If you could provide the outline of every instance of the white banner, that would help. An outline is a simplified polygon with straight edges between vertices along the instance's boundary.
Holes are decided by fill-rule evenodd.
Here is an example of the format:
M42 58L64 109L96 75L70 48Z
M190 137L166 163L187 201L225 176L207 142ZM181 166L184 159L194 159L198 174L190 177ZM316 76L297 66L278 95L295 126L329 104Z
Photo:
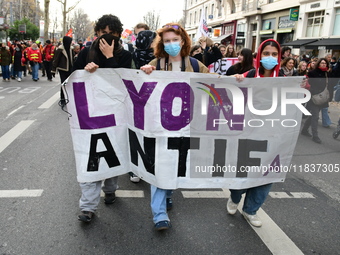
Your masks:
M219 76L215 74L155 71L149 76L139 70L121 69L99 69L92 74L82 70L74 72L70 77L66 86L68 99L67 110L73 115L69 119L75 154L77 169L77 178L79 182L90 182L124 174L132 171L146 181L163 189L190 188L246 188L273 182L282 182L288 170L299 132L301 117L301 106L305 90L299 87L302 77L264 78L249 78L238 84L234 77Z
M209 65L208 68L211 74L212 73L217 73L222 75L226 75L227 71L229 68L231 66L239 62L238 58L223 58Z

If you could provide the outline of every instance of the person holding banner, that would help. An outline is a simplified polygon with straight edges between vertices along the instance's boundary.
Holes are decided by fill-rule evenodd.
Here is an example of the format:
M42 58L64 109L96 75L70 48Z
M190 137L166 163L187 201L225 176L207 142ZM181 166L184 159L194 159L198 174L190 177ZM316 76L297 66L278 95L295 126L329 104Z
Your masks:
M256 214L258 210L262 205L268 195L272 185L272 183L271 183L246 189L237 190L235 189L230 189L231 194L228 200L227 205L227 209L228 213L232 215L237 212L237 208L243 194L246 193L243 206L242 213L245 219L252 225L256 227L261 227L262 223L261 219ZM279 43L275 40L269 39L261 43L258 49L258 52L256 60L256 68L242 74L236 74L235 76L237 80L241 82L245 78L250 78L275 77L282 76L279 72L280 68L279 62L281 56Z
M154 54L156 58L147 65L140 67L147 74L151 74L153 70L173 71L192 72L209 73L208 68L202 63L196 59L190 57L191 41L187 33L181 25L177 23L168 23L158 30L154 45ZM172 198L171 200L172 190L167 190L151 185L151 210L152 208L154 226L156 230L163 230L167 229L171 226L167 211L172 208Z
M91 73L95 72L98 68L131 68L132 57L131 53L123 49L123 47L119 41L121 34L123 31L123 25L117 16L109 14L110 15L103 15L96 23L94 30L98 38L92 43L90 47L86 47L80 51L79 55L73 66L73 70L84 69ZM81 213L78 217L78 220L85 222L90 222L92 219L100 201L101 188L105 194L104 201L105 204L112 204L116 201L115 192L118 187L118 176L103 180L104 184L102 187L102 181L79 183L81 188L82 194L79 202L81 211Z

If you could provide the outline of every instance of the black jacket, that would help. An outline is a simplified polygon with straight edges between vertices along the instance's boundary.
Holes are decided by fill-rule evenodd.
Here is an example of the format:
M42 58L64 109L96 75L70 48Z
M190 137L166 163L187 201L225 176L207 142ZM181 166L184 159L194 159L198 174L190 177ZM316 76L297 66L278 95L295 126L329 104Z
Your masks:
M101 68L131 68L131 66L132 56L130 52L123 49L119 54L120 55L115 55L114 57L107 59L106 60L104 64ZM84 69L87 64L87 56L89 52L90 47L86 47L80 51L76 60L73 66L73 71L77 70L81 70Z

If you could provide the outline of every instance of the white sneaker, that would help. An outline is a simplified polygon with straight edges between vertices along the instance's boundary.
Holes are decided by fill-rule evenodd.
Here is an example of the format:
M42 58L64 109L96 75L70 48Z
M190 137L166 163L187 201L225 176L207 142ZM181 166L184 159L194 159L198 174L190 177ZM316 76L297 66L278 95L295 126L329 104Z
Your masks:
M262 222L259 217L255 214L256 215L250 215L246 213L243 211L242 213L245 219L252 225L256 227L260 227L262 226Z
M21 78L17 78L17 81L20 82L21 82Z
M132 175L134 176L130 176L130 181L136 183L140 182L140 178L138 176Z
M234 203L231 198L230 196L227 202L227 205L226 205L228 213L232 215L236 213L238 205L239 204Z

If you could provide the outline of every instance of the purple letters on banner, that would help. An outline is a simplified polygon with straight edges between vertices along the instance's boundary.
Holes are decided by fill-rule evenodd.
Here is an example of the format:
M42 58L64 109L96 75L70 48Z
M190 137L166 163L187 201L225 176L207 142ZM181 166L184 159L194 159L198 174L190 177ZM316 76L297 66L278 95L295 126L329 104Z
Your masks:
M77 112L79 123L81 129L96 129L109 127L114 126L116 126L115 118L114 114L110 115L103 116L91 117L89 115L88 105L85 87L85 83L83 82L79 82L77 83L73 83L73 87L75 104Z
M164 128L170 131L177 131L188 125L191 122L193 114L194 98L194 94L191 88L187 83L181 82L175 82L167 85L163 91L160 104L161 108L161 123ZM182 107L181 112L179 116L172 116L173 99L177 97L182 98ZM192 100L192 102L189 101Z
M222 106L220 105L216 106L213 101L209 96L209 99L207 117L207 122L206 129L209 130L218 130L219 126L218 124L214 125L214 120L219 119L220 117L220 111L222 110L225 119L226 121L227 119L230 130L236 130L240 131L244 129L243 128L244 115L233 115L233 106L227 94L227 93L226 89L220 88L216 88L216 90L219 94L222 100L223 104ZM247 89L245 88L240 88L242 91L244 95L244 101L246 105L247 99Z
M131 80L124 80L123 78L123 81L129 93L129 94L134 106L134 126L138 128L144 130L144 119L145 113L144 111L145 105L157 84L157 82L144 82L138 94L137 90Z

